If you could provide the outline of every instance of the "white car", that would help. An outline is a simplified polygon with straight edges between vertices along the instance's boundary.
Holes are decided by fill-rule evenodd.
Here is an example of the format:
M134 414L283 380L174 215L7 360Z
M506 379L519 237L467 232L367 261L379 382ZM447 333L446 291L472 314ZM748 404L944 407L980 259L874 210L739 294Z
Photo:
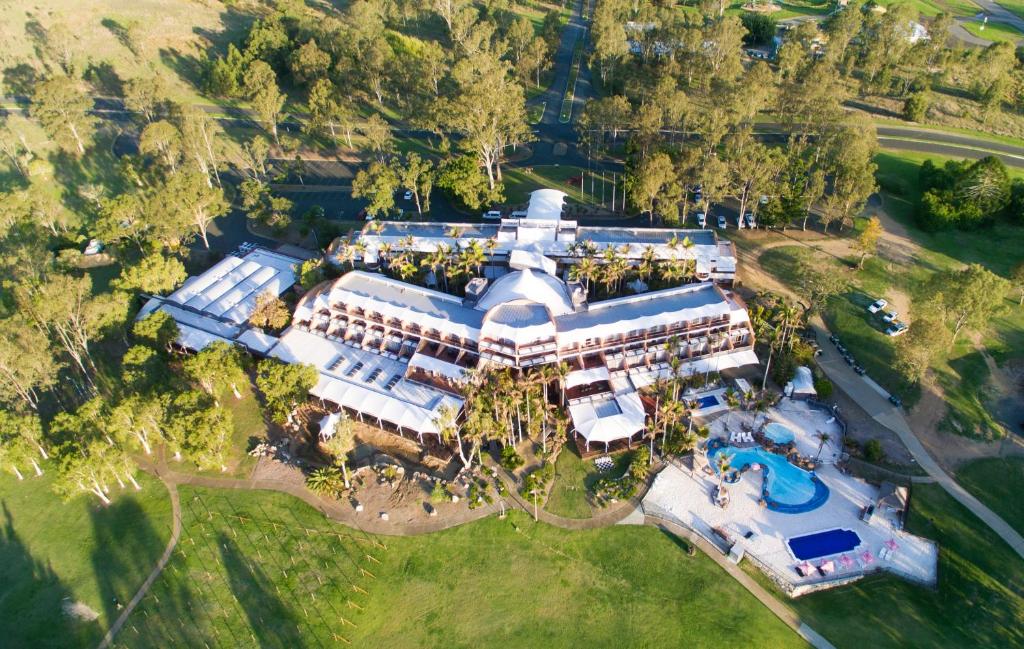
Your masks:
M753 229L757 227L755 217L753 213L748 211L744 216L743 220L743 224L748 228Z
M495 210L489 210L491 211L484 212L482 216L483 219L496 220L502 218L502 212Z
M404 193L403 198L404 200L408 201L412 200L413 196L413 192L408 190Z
M896 322L886 329L885 332L886 336L894 337L902 335L908 330L908 325L902 323Z
M895 311L891 311L884 314L882 318L884 322L889 323L895 323L898 317L898 313Z
M889 303L884 299L879 299L867 307L868 311L873 314L877 313L886 307Z
M718 228L723 229L727 229L727 223L725 215L719 215L717 218L717 224Z
M698 212L696 215L697 224L702 228L705 228L707 223L707 218L706 213L702 212Z
M762 205L766 204L770 201L770 197L767 195L761 195L759 200Z

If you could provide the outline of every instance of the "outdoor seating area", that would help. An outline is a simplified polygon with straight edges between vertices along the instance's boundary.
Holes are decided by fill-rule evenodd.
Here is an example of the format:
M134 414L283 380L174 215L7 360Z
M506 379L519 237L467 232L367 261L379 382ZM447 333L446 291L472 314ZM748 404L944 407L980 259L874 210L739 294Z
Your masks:
M762 506L761 472L745 472L737 483L720 489L718 477L698 469L691 471L670 464L659 473L643 502L644 512L689 527L709 540L726 555L749 558L786 592L793 596L844 583L874 572L888 571L919 584L934 585L937 578L938 548L932 541L903 532L880 520L869 523L860 519L863 508L878 499L878 488L841 472L831 464L821 467L815 475L827 485L830 495L823 504L809 513L785 513Z
M602 472L606 472L611 471L614 467L614 460L609 456L605 455L597 458L594 461L595 465L598 470Z

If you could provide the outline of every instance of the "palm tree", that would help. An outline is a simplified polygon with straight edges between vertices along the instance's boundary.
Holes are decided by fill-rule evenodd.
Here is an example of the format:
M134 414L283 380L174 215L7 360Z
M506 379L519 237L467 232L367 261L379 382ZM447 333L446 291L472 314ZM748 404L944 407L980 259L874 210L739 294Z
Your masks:
M590 293L591 285L591 281L599 272L599 266L596 260L592 257L582 257L579 262L570 268L570 278L574 281L584 281L588 296Z
M645 249L637 268L637 273L640 279L646 283L648 283L651 276L652 276L656 266L656 254L653 246L649 245Z
M818 431L815 435L816 438L820 440L819 448L816 455L815 459L815 463L817 463L819 459L824 446L824 445L830 441L832 437L828 432L822 431Z
M726 474L731 468L731 462L733 459L734 455L728 455L721 451L715 458L716 465L719 475L719 493L721 493L724 485L724 479Z
M660 270L661 278L667 285L674 286L678 285L680 281L685 275L685 268L679 264L674 260L660 263Z
M333 466L329 466L314 470L306 479L306 486L315 493L322 496L336 496L341 490L342 477L338 468Z

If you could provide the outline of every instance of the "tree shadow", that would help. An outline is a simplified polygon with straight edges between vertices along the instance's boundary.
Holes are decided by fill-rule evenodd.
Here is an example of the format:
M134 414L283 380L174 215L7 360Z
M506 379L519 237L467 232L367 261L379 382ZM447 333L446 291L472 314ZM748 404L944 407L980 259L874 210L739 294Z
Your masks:
M274 584L259 565L244 554L232 538L221 531L217 538L224 567L232 593L248 619L250 628L260 648L290 648L306 646L306 642L299 632L297 619L280 598Z
M134 54L139 55L136 51L136 45L132 39L127 26L123 25L114 18L106 17L101 20L101 25L109 31L118 41L123 46Z
M2 504L4 521L0 531L0 626L3 630L0 645L7 647L27 647L84 644L92 644L99 632L99 624L94 620L85 621L90 616L84 608L78 621L64 610L75 603L71 591L62 583L49 564L35 559L15 529L12 515L5 500ZM77 638L81 643L72 642Z
M140 587L159 559L166 544L169 533L160 534L147 514L135 500L130 498L120 498L108 507L89 507L89 513L94 532L95 546L91 558L94 572L108 620L112 622Z
M120 97L124 95L124 82L109 61L103 61L98 63L94 62L90 62L83 74L83 78L90 83L102 94L108 96Z
M35 86L39 80L39 73L35 68L26 63L21 63L9 66L3 70L3 84L6 94L20 98L32 96Z

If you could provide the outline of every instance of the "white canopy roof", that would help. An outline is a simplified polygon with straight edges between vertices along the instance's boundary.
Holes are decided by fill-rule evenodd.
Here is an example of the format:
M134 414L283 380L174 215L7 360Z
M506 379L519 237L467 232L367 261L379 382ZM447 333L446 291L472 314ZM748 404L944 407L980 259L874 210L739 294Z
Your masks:
M486 311L498 305L521 301L532 302L544 305L555 316L573 313L573 307L564 283L548 274L527 269L504 275L493 283L476 305L476 309Z
M590 443L608 443L627 438L642 430L645 425L645 415L639 395L635 392L629 392L602 400L584 401L569 406L575 430Z
M805 366L800 366L796 368L794 378L785 386L785 393L791 395L808 395L813 396L817 394L813 384L813 375L811 369Z
M588 369L578 370L566 374L565 385L567 389L582 385L586 385L603 380L608 381L610 377L608 367L603 365L598 367Z
M539 189L530 193L530 197L527 212L526 218L532 220L551 220L556 221L560 219L563 207L565 201L566 193L555 189Z
M340 412L326 414L319 422L319 436L322 441L330 440L334 436L336 423L340 420L342 416Z
M556 335L556 328L546 307L540 304L519 302L508 304L500 304L488 311L481 329L481 336L496 341L510 341L521 346L540 341L553 340ZM551 349L554 350L554 342Z
M536 269L551 275L555 275L557 271L557 262L543 255L543 253L537 250L513 249L509 255L509 266L513 269L519 270L530 269Z

